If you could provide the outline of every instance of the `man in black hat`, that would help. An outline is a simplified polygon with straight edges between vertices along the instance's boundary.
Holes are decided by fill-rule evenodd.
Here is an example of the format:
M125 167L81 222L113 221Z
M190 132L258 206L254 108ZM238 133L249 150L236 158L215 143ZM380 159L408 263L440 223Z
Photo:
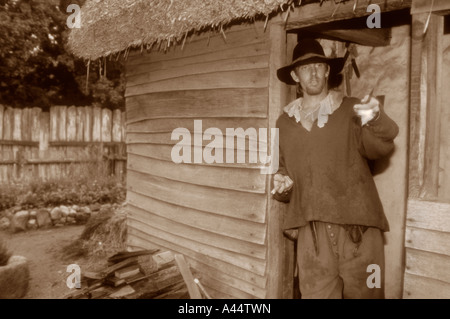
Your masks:
M277 75L280 80L291 85L297 85L302 96L284 107L283 112L277 121L279 132L279 169L274 178L273 196L278 200L290 203L284 221L284 229L297 235L297 261L301 298L384 298L384 249L383 232L388 231L389 227L367 160L374 160L390 154L394 147L393 140L398 133L398 127L383 111L378 100L368 95L363 100L347 97L332 88L339 84L339 77L345 61L341 58L326 58L322 47L316 40L304 39L294 49L292 63L278 70Z

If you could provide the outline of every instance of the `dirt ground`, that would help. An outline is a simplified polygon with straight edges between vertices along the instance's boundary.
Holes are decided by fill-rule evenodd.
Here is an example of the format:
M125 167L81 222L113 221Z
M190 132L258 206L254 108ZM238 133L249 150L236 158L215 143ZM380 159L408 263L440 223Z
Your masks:
M14 255L20 255L26 257L29 261L30 276L29 289L27 294L23 299L61 299L72 291L67 287L66 280L71 273L67 272L67 266L71 264L78 264L81 268L82 272L84 268L89 267L89 263L85 258L71 260L65 257L63 248L76 240L82 232L85 227L76 225L42 230L32 230L15 234L0 231L0 236L4 238L9 249Z

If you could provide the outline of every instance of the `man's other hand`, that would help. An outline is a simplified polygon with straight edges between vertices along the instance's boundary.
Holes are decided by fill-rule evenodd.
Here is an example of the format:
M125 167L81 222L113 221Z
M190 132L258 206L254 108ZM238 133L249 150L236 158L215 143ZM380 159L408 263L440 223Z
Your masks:
M281 193L289 191L293 186L293 182L288 175L276 174L274 176L274 187L271 193L273 194L278 193L282 194Z

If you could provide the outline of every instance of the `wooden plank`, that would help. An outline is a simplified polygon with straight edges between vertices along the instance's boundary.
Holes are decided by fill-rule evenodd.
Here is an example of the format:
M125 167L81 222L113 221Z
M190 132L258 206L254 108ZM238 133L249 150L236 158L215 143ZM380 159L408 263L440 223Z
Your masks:
M102 112L100 107L94 106L92 109L92 141L96 142L100 142L101 140L101 129L102 119L101 112Z
M122 140L122 125L125 123L122 123L122 113L119 109L115 109L112 114L112 141L115 142L121 142Z
M170 133L177 128L185 128L192 132L194 131L194 118L161 118L159 119L148 119L128 124L127 132L132 133ZM222 132L226 132L226 128L236 128L238 127L246 129L252 127L257 129L262 128L267 128L267 120L263 118L245 118L241 117L223 118L215 118L197 117L195 120L201 120L203 128L208 128L212 127L219 128Z
M426 13L412 16L411 31L411 59L410 98L409 141L409 166L408 183L409 189L408 193L410 198L419 198L420 188L423 182L423 167L424 129L422 124L426 115L422 107L422 96L421 92L423 72L422 56L424 51L423 39L423 32L427 17Z
M264 223L265 219L265 209L266 207L265 196L258 194L240 192L232 190L223 190L177 182L164 178L136 172L129 170L127 173L127 187L128 189L127 198L133 199L133 193L147 196L176 205L235 218L260 223Z
M59 110L59 116L58 121L59 119L58 132L58 140L61 141L66 141L67 139L67 106L58 106Z
M38 142L40 141L40 131L41 119L42 109L37 107L33 107L31 110L31 141Z
M267 147L265 134L258 135L258 131L250 131L246 132L242 130L229 128L232 130L228 135L226 131L222 132L215 131L213 132L206 132L206 127L205 130L200 131L190 131L189 133L185 130L179 134L176 131L172 140L172 133L136 133L128 132L127 142L128 145L135 144L160 144L172 146L176 145L185 146L200 146L204 147L209 145L213 140L217 143L221 143L224 149L224 155L226 150L237 150L250 151L254 155L260 149L264 152ZM230 142L227 143L227 137L234 137L234 143ZM221 141L215 141L216 138L221 138ZM250 140L253 144L247 144ZM213 143L213 146L210 145L211 148L217 144Z
M69 106L67 110L67 127L66 129L67 141L76 141L77 139L77 110L75 106Z
M0 140L0 145L20 146L25 146L36 147L38 146L38 142L26 141L7 140L6 140Z
M0 140L3 139L3 131L4 123L3 125L4 121L4 113L5 109L4 105L0 104ZM1 155L1 150L0 153Z
M283 237L281 227L286 206L272 199L272 195L269 190L266 194L267 199L268 231L267 237L268 261L268 286L266 298L283 298L283 256L284 252L283 247ZM287 105L288 88L278 80L276 73L277 69L283 66L292 58L290 56L292 51L287 52L288 47L290 49L293 36L287 37L286 32L282 26L271 24L269 29L271 42L269 90L268 127L276 127L276 121L281 113L283 105ZM265 175L266 179L266 188L272 184L272 175ZM274 138L271 134L269 138ZM270 154L274 151L270 149Z
M267 36L263 28L264 22L259 21L250 23L241 23L225 30L226 36L226 41L222 34L217 32L205 32L197 34L193 34L186 42L184 47L178 46L172 46L165 51L161 51L156 49L150 51L150 54L140 54L141 51L131 52L128 58L127 67L138 64L142 64L142 59L145 59L149 61L158 61L198 55L200 53L207 53L220 52L229 48L251 43L260 42L264 40Z
M259 170L264 166L258 158L258 152L250 152L246 150L242 151L237 151L239 150L225 148L222 158L222 163L212 162L214 163L207 163L203 161L194 165L214 166L216 167L237 168L243 168ZM145 143L139 144L132 144L128 143L128 154L144 156L154 159L173 162L171 154L174 145L154 144ZM226 153L234 150L234 163L226 163ZM189 147L191 154L191 160L193 163L193 154L198 151L203 153L203 147ZM238 155L240 155L244 152L245 163L238 163ZM250 156L257 159L257 163L250 163L249 160Z
M450 106L448 102L450 99L450 90L446 89L442 89L440 95L442 109L440 119L441 117L440 148L440 159L439 163L440 171L439 182L438 197L440 201L450 202L450 139L447 137L450 136ZM450 34L442 35L442 66L441 83L448 83L450 80ZM450 20L449 15L446 20Z
M189 75L138 85L126 88L125 95L126 98L133 96L161 92L170 92L184 90L226 89L243 88L266 88L268 83L267 72L267 68L259 68L261 69L228 71Z
M353 10L355 2L351 1L342 2L337 5L334 1L325 1L321 3L318 2L304 5L290 13L287 23L285 21L286 13L279 14L276 18L272 19L273 22L278 24L285 25L287 31L323 23L360 17L371 15L371 11L367 12L368 3L364 1L358 1L355 10ZM411 0L392 0L388 1L384 0L372 0L370 4L375 4L379 6L382 12L387 12L411 7Z
M406 227L405 247L436 253L450 256L450 233L446 232L441 232L429 230L422 229L413 227Z
M131 123L147 119L164 118L181 118L230 117L240 117L265 118L267 115L267 104L268 94L265 88L254 89L239 88L237 89L205 90L185 91L180 90L167 93L167 92L148 94L126 98L127 108L127 123Z
M145 216L150 213L196 228L212 232L221 235L261 245L264 244L266 236L266 225L235 218L227 218L223 216L176 205L172 204L153 198L137 194L130 194L128 203L129 207L128 211L131 216L137 216L136 218L140 220L145 220Z
M219 291L228 295L233 296L233 299L255 299L256 296L235 288L229 285L219 281L216 279L215 274L207 275L209 274L203 274L201 279L204 286L209 292L211 288L212 289ZM265 298L264 297L259 298ZM264 293L265 295L265 290Z
M210 74L218 72L226 72L246 70L263 69L268 67L268 62L267 55L263 55L251 56L246 55L215 61L202 61L203 57L191 63L187 63L174 68L167 68L160 70L154 70L149 72L127 77L127 89L139 85L151 83L171 79L175 80L180 77Z
M433 253L424 251L407 248L406 251L406 271L409 273L450 283L450 272L448 271L450 268L450 256Z
M191 240L187 238L167 233L156 228L146 225L142 228L142 224L134 223L128 227L127 234L137 235L145 239L146 238L150 239L148 236L159 238L164 241L173 243L201 254L206 257L206 256L229 263L252 272L258 275L263 276L265 272L266 262L262 260L213 247L203 243Z
M448 10L450 10L450 2L447 0L435 0L431 1L427 0L414 0L412 1L411 10L411 15L422 13L436 12Z
M263 41L252 41L244 44L232 47L228 46L219 51L208 52L204 52L204 50L197 51L196 54L189 56L184 55L179 57L173 58L172 55L166 55L166 59L155 60L152 55L143 55L136 58L133 64L127 63L127 68L126 75L127 79L141 74L174 68L182 67L186 65L191 65L200 62L212 62L220 60L226 60L238 57L252 57L268 55L268 49L267 42Z
M122 112L122 130L121 141L124 142L125 142L126 138L128 121L128 117L127 119L128 113L126 112Z
M404 276L404 288L403 299L450 299L450 284L437 280L415 275L410 273L406 272Z
M217 271L217 269L191 258L187 255L186 257L192 267L198 272L201 278L204 274L209 274L215 278L215 280L219 282L223 285L227 285L251 295L256 296L260 298L265 298L266 294L266 281L261 281L260 285L254 283L250 283L229 275L221 271ZM203 285L203 280L201 280L201 281Z
M426 115L425 138L424 154L423 183L420 195L421 198L437 198L439 186L439 170L440 132L441 102L439 98L441 92L442 54L442 40L443 18L438 16L433 15L430 20L426 37L426 74L425 72L427 86L426 95Z
M17 141L21 141L22 139L22 109L14 108L13 111L13 128L12 139Z
M177 181L198 185L255 193L265 194L266 183L265 185L265 176L258 171L244 168L233 168L187 164L177 164L170 162L157 160L142 156L132 154L128 154L128 159L127 164L129 169L136 171Z
M179 222L159 216L150 212L143 214L136 210L131 210L130 208L127 218L131 219L126 223L131 227L145 231L146 227L149 226L157 229L166 233L182 237L197 242L203 243L214 248L221 249L239 254L244 256L248 256L264 260L266 256L266 253L264 245L260 245L217 234L208 230L203 230L196 227L189 226Z
M85 107L84 108L84 112L85 116L84 125L83 139L85 142L89 142L93 140L92 138L93 130L93 111L92 107L87 106Z
M101 130L101 141L104 142L111 142L112 140L111 134L112 124L112 111L106 108L103 108L102 111L101 115L102 119Z
M203 299L200 291L198 287L194 281L194 279L189 266L186 261L183 255L179 254L175 254L174 257L179 270L186 284L190 297L190 299Z
M76 107L76 141L83 141L84 133L85 117L85 108L83 107Z
M50 141L57 141L59 140L58 136L59 124L59 108L56 106L51 106L50 109Z
M14 119L14 109L10 107L6 107L3 117L3 140L12 140L13 135Z
M31 126L30 115L30 108L23 108L21 111L21 139L19 140L26 141L30 141L31 139L31 134L30 130Z
M180 253L186 256L192 265L194 260L217 270L219 272L238 279L234 282L241 282L241 285L247 283L263 288L265 287L266 280L265 276L260 276L253 272L234 265L230 263L219 260L180 245L178 243L168 242L157 237L137 231L136 234L130 233L127 238L127 245L138 247L142 249L146 249L150 247L155 247L164 250L170 249L169 250Z
M409 199L407 207L407 215L406 226L412 226L418 228L440 231L445 232L450 232L450 204L448 203L425 201L418 200L414 199Z

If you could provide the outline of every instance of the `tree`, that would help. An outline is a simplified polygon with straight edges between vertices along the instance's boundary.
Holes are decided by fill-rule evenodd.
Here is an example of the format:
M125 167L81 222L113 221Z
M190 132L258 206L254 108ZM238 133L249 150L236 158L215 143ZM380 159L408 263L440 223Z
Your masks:
M66 20L69 14L66 10L68 4L83 4L85 0L0 0L0 103L17 107L38 106L45 109L52 105L89 105L95 103L104 107L115 108L123 108L124 104L123 94L125 81L122 61L108 61L104 59L89 64L89 78L87 82L87 64L84 60L75 58L67 49L65 45L69 31L66 25ZM106 63L107 73L103 72Z

